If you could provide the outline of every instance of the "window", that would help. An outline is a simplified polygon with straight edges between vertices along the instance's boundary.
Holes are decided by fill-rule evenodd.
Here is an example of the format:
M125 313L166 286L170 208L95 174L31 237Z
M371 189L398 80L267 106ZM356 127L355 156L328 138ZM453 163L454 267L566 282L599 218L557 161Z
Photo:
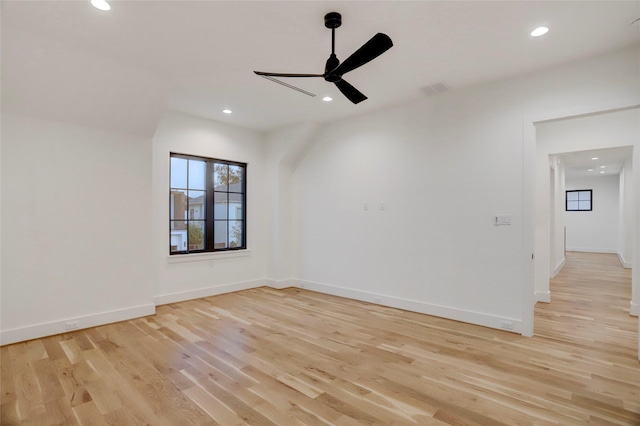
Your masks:
M170 158L170 254L179 254L246 249L246 164L242 163L171 153Z
M566 211L592 211L592 190L567 190L566 193Z

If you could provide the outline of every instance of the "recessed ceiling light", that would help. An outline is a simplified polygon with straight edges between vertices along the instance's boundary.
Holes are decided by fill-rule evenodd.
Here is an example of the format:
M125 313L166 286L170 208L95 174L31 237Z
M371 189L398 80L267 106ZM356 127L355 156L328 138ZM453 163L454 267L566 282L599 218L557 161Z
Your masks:
M231 114L232 112L232 110L228 109L224 109L222 112L226 114Z
M604 171L600 171L600 174L604 174L606 172Z
M549 31L549 28L547 27L542 26L535 29L531 32L531 36L535 37L539 37L545 34Z
M594 160L598 160L600 158L598 157L593 157L590 159Z
M328 102L332 101L333 100L330 96L326 96L322 98L323 101Z
M606 168L606 165L602 165L602 166L599 167L601 168Z
M588 169L589 172L593 172L595 170L593 169Z
M111 9L110 5L108 4L106 0L91 0L91 4L96 8L103 11L107 11Z

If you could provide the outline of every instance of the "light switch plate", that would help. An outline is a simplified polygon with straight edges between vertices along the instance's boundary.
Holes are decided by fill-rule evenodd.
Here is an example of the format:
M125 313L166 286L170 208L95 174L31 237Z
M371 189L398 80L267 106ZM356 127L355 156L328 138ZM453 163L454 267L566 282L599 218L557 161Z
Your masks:
M494 216L494 226L509 225L511 224L511 215L509 214L502 214Z

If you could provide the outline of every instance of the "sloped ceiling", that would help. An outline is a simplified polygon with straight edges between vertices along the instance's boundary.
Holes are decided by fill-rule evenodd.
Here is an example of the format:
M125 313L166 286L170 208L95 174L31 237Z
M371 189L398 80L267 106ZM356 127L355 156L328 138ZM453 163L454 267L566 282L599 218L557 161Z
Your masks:
M112 10L104 13L92 7L88 1L4 1L0 2L2 47L2 110L140 134L152 134L162 113L166 108L258 130L268 130L299 122L325 122L427 97L427 86L444 82L454 90L502 78L506 78L630 46L640 46L640 28L629 24L640 16L640 1L415 1L411 2L331 1L112 1ZM378 31L390 35L395 46L377 59L344 77L370 98L356 106L344 99L334 86L318 78L289 82L318 95L315 99L253 75L253 70L320 73L331 50L331 33L323 24L324 13L337 10L343 17L343 24L336 32L336 53L342 61ZM552 28L546 36L536 39L528 33L539 24ZM320 101L325 94L335 98L331 103ZM233 109L233 115L222 114L224 108Z

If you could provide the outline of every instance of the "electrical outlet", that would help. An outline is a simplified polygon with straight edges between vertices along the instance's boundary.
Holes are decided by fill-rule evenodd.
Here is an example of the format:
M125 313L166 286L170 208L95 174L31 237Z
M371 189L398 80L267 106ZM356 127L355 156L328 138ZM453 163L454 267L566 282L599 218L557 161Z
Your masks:
M79 328L79 322L77 321L70 321L65 323L65 329L66 331L75 330Z
M501 323L501 328L505 330L513 330L513 323L512 321L502 320Z

